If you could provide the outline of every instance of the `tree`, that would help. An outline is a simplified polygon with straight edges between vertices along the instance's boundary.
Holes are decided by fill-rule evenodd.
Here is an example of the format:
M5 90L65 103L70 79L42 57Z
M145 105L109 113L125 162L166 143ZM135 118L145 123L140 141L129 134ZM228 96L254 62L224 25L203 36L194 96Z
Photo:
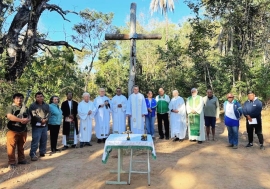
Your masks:
M86 78L85 79L86 83L85 84L85 91L87 91L88 81L90 77L93 66L93 64L96 59L101 48L105 47L107 43L107 42L104 41L104 34L108 32L113 33L114 33L115 28L111 25L113 17L113 13L108 13L108 14L87 9L82 11L79 14L83 21L77 24L72 28L76 31L77 35L72 35L72 40L83 48L83 53L81 57L82 61L83 61L87 62L85 68L86 73L85 74Z
M76 12L62 10L59 6L52 4L47 3L50 0L24 0L21 4L17 9L14 17L6 33L2 33L0 37L0 54L6 53L5 62L5 67L6 71L5 78L6 80L13 81L18 78L22 75L25 67L30 64L33 56L39 50L45 50L46 46L64 46L72 48L74 50L80 50L68 44L66 41L53 41L47 40L45 36L38 32L37 27L41 14L46 10L50 11L54 11L58 13L62 16L64 20L69 21L69 20L65 18L66 14ZM0 13L1 17L0 26L0 30L3 31L3 21L4 15L8 13L8 11L13 11L13 5L11 0L8 1L0 0Z

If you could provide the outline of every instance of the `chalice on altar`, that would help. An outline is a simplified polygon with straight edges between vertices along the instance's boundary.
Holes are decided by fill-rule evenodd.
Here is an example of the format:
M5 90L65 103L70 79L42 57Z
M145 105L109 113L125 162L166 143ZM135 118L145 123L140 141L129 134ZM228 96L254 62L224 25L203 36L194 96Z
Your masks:
M147 134L143 134L142 136L141 134L141 140L143 141L147 141Z
M127 127L127 131L123 132L123 134L128 134L127 139L128 140L130 140L130 138L129 134L133 133L132 132L132 130L131 132L129 127Z

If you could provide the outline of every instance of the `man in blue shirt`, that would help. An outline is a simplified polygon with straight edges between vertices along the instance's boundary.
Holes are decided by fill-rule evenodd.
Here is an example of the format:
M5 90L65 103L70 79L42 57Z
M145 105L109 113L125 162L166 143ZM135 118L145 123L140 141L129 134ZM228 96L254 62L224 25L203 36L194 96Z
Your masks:
M262 108L262 103L255 95L253 91L248 91L248 99L244 104L243 109L243 113L246 118L246 127L248 135L249 143L245 146L248 147L252 147L253 145L253 137L254 127L255 129L255 133L257 134L259 141L260 145L260 149L264 149L263 143L262 124L261 114Z

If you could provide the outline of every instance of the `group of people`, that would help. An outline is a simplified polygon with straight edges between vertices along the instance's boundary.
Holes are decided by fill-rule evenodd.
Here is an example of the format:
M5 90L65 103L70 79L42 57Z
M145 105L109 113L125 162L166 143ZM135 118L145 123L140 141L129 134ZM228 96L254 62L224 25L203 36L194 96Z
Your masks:
M148 91L146 99L139 91L139 86L133 86L133 92L128 99L122 94L121 88L116 88L116 95L110 100L105 94L105 88L99 88L99 95L91 102L89 93L83 93L80 104L73 100L73 95L70 91L66 95L68 99L59 106L60 101L58 96L51 96L49 104L44 102L44 95L40 92L35 93L35 100L28 109L23 102L24 96L20 93L13 94L13 104L7 108L7 118L9 119L7 137L7 144L8 162L11 167L16 167L15 149L17 145L18 155L18 164L27 164L24 153L24 145L26 141L27 133L27 129L26 125L30 122L32 127L32 137L30 155L32 161L37 161L38 157L36 153L39 147L39 157L44 157L46 152L47 136L48 129L50 133L50 141L52 154L58 151L57 144L60 126L63 122L63 130L62 144L64 145L63 150L70 148L68 147L76 148L78 143L78 135L81 149L85 146L92 146L91 142L92 132L92 120L95 119L95 132L98 144L106 141L110 133L110 118L112 117L112 125L113 133L123 133L126 129L126 117L129 117L131 130L133 134L142 134L146 133L155 138L155 131L154 127L156 115L157 116L159 139L166 139L173 138L173 141L181 141L185 140L187 128L190 141L197 141L199 144L205 141L205 129L207 139L210 140L210 126L212 133L212 140L215 140L215 130L216 120L219 119L220 110L218 98L214 96L212 90L208 89L205 97L199 96L196 88L191 89L191 96L187 98L186 103L176 89L172 93L172 100L165 93L163 88L160 88L157 96L153 99L153 91ZM253 133L255 127L255 132L258 136L260 144L260 148L264 149L263 143L262 124L261 118L262 104L260 100L256 97L253 91L248 91L248 101L245 102L242 108L240 103L235 100L232 93L227 94L227 99L224 103L224 121L228 131L229 147L236 149L238 148L238 139L239 121L243 113L246 118L246 125L249 142L246 147L253 147ZM78 117L80 120L80 125L78 125Z

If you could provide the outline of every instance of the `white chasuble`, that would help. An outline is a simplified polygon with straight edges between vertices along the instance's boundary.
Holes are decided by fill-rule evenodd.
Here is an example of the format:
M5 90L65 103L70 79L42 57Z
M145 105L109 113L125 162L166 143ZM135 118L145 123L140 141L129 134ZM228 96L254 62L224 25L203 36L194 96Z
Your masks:
M180 139L184 139L186 135L187 126L186 121L186 110L185 103L183 99L183 98L178 96L173 98L172 99L169 104L170 116L171 135L171 138L176 137ZM178 110L178 113L172 112L170 111L173 110Z
M144 115L148 114L147 108L144 96L140 93L134 94L134 93L130 95L128 99L126 115L131 115L130 119L131 129L131 130L133 134L144 134L144 127L145 119Z
M80 130L79 134L80 138L80 142L89 142L91 141L92 133L92 120L94 117L96 110L95 106L94 106L93 102L89 101L90 102L85 102L84 100L80 102L78 106L78 115L80 119L80 125L79 130ZM89 111L93 111L92 112L89 116L88 113Z
M126 131L126 115L127 99L125 96L121 95L117 95L113 97L111 101L112 105L112 111L113 129L113 133L118 133L120 134ZM117 106L121 104L122 107L119 107Z
M105 102L106 102L110 103L110 100L107 96L99 96L95 98L94 103L95 106L97 110L96 112L95 119L96 124L95 127L96 137L99 139L107 138L109 136L110 128L110 114L112 106L111 104L109 105L111 106L105 106ZM104 104L103 108L99 105L103 105Z

